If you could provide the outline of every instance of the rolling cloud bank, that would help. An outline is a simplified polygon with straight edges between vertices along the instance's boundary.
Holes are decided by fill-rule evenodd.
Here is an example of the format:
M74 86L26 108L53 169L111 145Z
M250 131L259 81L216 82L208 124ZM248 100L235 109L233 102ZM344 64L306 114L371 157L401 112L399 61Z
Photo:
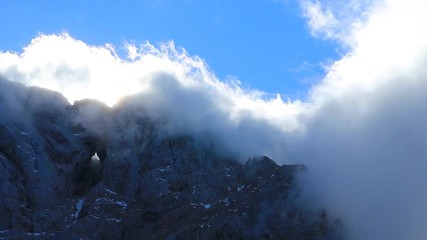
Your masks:
M131 97L133 104L142 105L152 118L168 117L168 130L172 133L191 133L197 136L210 135L226 149L238 155L243 161L253 155L266 155L281 163L299 163L307 165L310 170L300 179L307 193L307 200L326 206L333 215L342 219L353 239L376 240L399 240L404 239L423 240L427 234L427 16L427 1L368 2L351 1L347 9L327 1L322 5L319 1L301 1L312 35L339 41L347 53L329 66L326 76L307 93L306 99L294 100L278 95L270 99L261 91L241 88L238 80L223 81L217 78L201 58L192 56L172 42L164 43L157 47L147 42L139 45L125 44L126 57L121 57L113 45L91 46L66 34L39 35L20 53L0 52L0 74L4 79L59 91L71 102L85 98L99 99L111 106ZM337 14L338 10L360 14L345 18Z

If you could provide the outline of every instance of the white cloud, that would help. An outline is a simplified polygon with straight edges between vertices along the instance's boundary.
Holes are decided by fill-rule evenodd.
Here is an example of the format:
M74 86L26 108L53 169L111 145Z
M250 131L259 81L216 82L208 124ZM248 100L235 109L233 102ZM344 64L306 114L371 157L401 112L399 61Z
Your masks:
M242 90L237 79L228 83L221 82L209 70L205 62L197 57L192 57L183 49L177 49L172 42L164 43L157 48L147 42L140 45L126 44L128 55L126 59L122 59L116 54L113 46L109 44L102 46L90 46L64 33L59 35L39 35L19 54L5 52L0 55L2 62L0 69L2 77L29 85L37 85L61 92L71 103L75 100L86 98L98 99L111 106L125 96L141 93L140 102L153 115L164 114L168 115L175 131L191 130L198 133L206 131L227 133L238 138L240 131L249 131L251 127L250 122L261 125L267 125L272 129L268 131L285 132L293 131L301 127L296 118L301 113L300 102L283 102L279 95L272 99L263 99L263 93L256 90ZM250 138L240 140L236 149L246 155L272 153L266 145L250 148ZM235 140L231 138L223 142L231 143ZM266 139L269 134L263 133Z
M319 1L321 0L300 0L300 4L303 11L303 15L307 18L308 22L307 23L312 35L321 38L337 40L346 45L353 45L352 32L359 29L370 15L371 8L374 7L374 2L378 5L382 3L382 1L364 0L351 0L347 1L327 0Z
M128 57L123 59L116 55L113 45L90 46L65 34L57 35L40 35L20 54L4 52L0 53L0 72L3 77L30 85L38 85L61 91L70 101L86 97L99 99L111 105L122 97L139 92L138 99L151 115L166 114L171 120L170 128L174 131L189 131L195 134L211 133L227 147L239 152L242 158L254 154L266 154L283 163L305 163L311 169L302 181L315 200L327 206L330 212L342 218L354 239L396 240L403 239L423 240L427 233L427 141L427 67L427 1L396 1L374 2L353 0L344 5L335 1L303 1L302 5L314 34L339 41L349 50L345 56L331 65L325 78L311 90L306 101L285 101L278 97L265 100L261 91L241 89L237 81L225 83L215 77L201 58L189 56L184 49L177 49L172 42L156 47L148 43L139 45L127 44Z
M306 2L305 9L305 13L309 19L308 23L311 29L313 35L325 34L325 37L332 38L336 34L335 29L338 24L337 20L329 9L323 10L319 1L313 2Z
M306 120L306 135L298 141L289 157L298 158L311 167L309 186L319 190L316 200L321 200L342 218L347 225L354 239L423 239L427 234L425 227L427 223L427 205L423 204L427 199L427 100L427 70L425 66L427 59L427 1L391 1L370 7L371 12L364 25L354 29L348 38L351 46L347 55L333 64L323 82L313 88L310 95L312 103L317 107Z

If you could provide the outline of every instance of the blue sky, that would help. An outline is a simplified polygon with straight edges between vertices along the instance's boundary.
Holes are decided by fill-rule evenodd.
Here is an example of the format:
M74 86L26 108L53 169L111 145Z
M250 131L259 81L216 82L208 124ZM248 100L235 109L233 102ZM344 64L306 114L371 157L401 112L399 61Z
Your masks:
M177 46L185 48L192 55L196 55L206 60L211 69L220 79L225 80L230 76L238 77L243 87L257 89L270 93L280 93L291 98L302 97L307 89L323 77L324 73L321 64L338 58L336 42L313 37L308 29L306 20L302 16L302 11L297 1L256 0L252 1L239 0L235 1L194 0L176 1L167 0L155 1L95 1L67 0L17 1L5 0L0 3L0 50L20 52L38 33L49 34L67 32L73 37L89 44L100 45L111 43L120 48L124 42L137 43L149 40L152 44L173 40Z

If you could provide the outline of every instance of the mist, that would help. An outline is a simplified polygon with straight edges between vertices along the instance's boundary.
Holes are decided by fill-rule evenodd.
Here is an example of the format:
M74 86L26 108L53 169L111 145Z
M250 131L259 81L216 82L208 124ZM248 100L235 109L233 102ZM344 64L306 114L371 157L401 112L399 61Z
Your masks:
M86 98L95 98L111 106L131 105L143 108L145 113L154 119L167 119L166 130L172 134L192 134L199 138L210 138L225 151L234 153L242 162L254 155L267 155L282 164L301 163L310 169L298 179L303 187L306 201L326 207L330 214L342 220L352 239L377 240L399 240L403 239L422 240L427 236L427 115L427 3L422 1L387 1L363 7L364 19L346 19L346 25L328 28L315 22L324 19L334 22L333 12L324 10L318 1L300 1L304 9L315 8L306 12L312 33L339 40L346 50L340 59L330 65L324 79L311 88L305 99L291 99L278 95L273 97L259 90L242 88L238 79L218 79L202 58L191 55L171 42L161 44L157 47L148 42L138 45L125 44L128 56L122 59L111 44L92 46L72 37L67 33L37 36L21 53L0 52L0 73L3 78L28 85L44 87L60 92L71 102Z

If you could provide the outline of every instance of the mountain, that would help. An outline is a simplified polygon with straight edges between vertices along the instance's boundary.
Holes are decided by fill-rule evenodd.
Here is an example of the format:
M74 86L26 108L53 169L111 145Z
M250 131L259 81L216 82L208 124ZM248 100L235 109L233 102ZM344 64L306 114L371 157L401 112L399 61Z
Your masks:
M143 103L136 103L129 100L111 108L96 100L84 100L76 102L72 105L59 93L35 87L28 87L1 79L0 87L0 239L278 239L325 240L342 239L343 228L339 220L329 220L327 211L299 202L300 190L295 177L300 173L308 170L302 165L279 165L266 156L252 157L245 163L238 162L231 154L221 150L209 136L195 137L188 134L171 134L165 127L166 119L153 119L144 114Z

